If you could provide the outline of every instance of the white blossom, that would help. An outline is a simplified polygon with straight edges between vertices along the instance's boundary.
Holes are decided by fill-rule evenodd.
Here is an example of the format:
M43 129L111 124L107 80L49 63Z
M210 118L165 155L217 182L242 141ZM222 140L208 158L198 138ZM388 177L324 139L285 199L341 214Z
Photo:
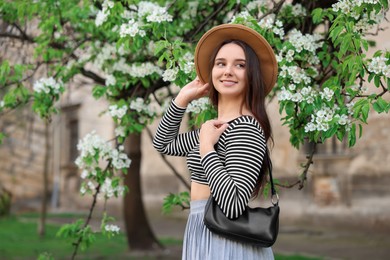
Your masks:
M196 114L199 113L207 108L210 103L208 98L206 97L204 97L191 101L187 107L186 112L189 113L189 112L196 113Z
M84 168L88 167L83 160L83 158L90 156L94 157L97 152L101 152L103 154L107 154L108 152L111 148L101 137L97 135L95 131L91 131L93 132L87 134L83 139L78 142L77 148L80 152L79 157L75 160L76 165L80 168Z
M311 121L306 124L304 130L306 132L321 131L325 131L329 130L330 126L329 124L334 118L338 118L340 119L340 116L336 114L336 113L339 108L336 105L332 108L330 108L325 105L323 105L323 107L315 112L315 113L311 115ZM340 125L340 120L339 122Z
M119 126L115 128L114 132L116 137L123 137L127 136L125 134L125 128L123 126Z
M289 91L284 88L286 87L282 87L281 91L279 92L277 96L279 101L291 100L292 96L292 93Z
M119 106L115 104L110 106L109 105L108 111L111 117L116 117L120 119L126 114L127 110L127 106L117 107Z
M88 177L89 173L88 171L84 169L82 172L80 177L83 179L86 179Z
M105 225L105 230L109 232L118 233L119 233L120 229L118 226L110 224L111 225Z
M306 74L305 70L297 66L289 66L283 65L281 68L281 72L280 72L279 76L284 78L289 77L291 78L294 84L299 84L303 82L306 84L308 84L312 82L311 78L307 75Z
M33 86L33 90L37 93L43 93L48 94L50 93L54 95L58 94L62 92L62 87L63 83L60 81L57 82L53 77L49 77L51 78L42 78L36 81Z
M249 2L246 6L247 9L251 11L251 10L258 9L266 3L266 1L264 0L257 0Z
M306 125L304 129L305 132L312 132L316 130L317 128L315 124L311 122L310 122L307 124Z
M310 52L311 52L314 56L317 49L322 47L321 37L320 34L307 34L303 35L301 32L296 29L292 29L288 35L288 39L292 44L295 48L299 54L302 50L306 50Z
M123 195L125 190L123 186L119 185L113 186L113 182L112 179L108 178L106 178L100 189L101 194L103 195L105 199L112 198L110 197L117 196L121 196Z
M244 22L248 22L248 20L252 18L252 17L249 12L245 10L246 11L243 11L239 13L235 16L232 17L231 22L231 23L235 23L237 20L238 19L243 19L244 21L243 25L244 24L246 23ZM242 21L241 22L242 24Z
M193 59L194 59L193 55L189 52L185 53L187 54L184 54L180 63L180 68L183 72L187 74L191 73L194 69L194 64Z
M143 98L139 97L130 102L129 108L138 112L139 113L145 114L151 117L156 113L155 108L146 102L145 101Z
M322 98L327 100L328 101L332 100L332 99L334 95L334 91L328 88L324 88L323 92L320 93L320 94Z
M97 52L96 58L93 61L93 66L97 67L98 69L103 70L104 65L105 61L113 59L116 59L117 55L116 56L117 50L114 44L105 43L103 46L100 46L100 43L96 43L96 49L100 49L101 50L98 54Z
M92 181L88 181L87 184L88 189L92 191L92 190L96 190L94 189L96 188L94 183Z
M100 26L106 21L109 14L109 11L103 10L102 10L98 12L95 19L95 24L98 28Z
M297 92L298 93L295 93L292 95L291 100L294 102L299 102L303 101L303 95L302 97L301 93Z
M154 3L146 1L141 1L138 5L138 13L140 17L146 17L147 22L155 22L159 23L164 22L171 22L173 18L168 12L166 8L158 5Z
M188 7L182 14L183 19L190 19L196 17L197 12L199 3L198 1L190 1L192 2L188 2Z
M293 60L294 54L295 54L294 50L291 49L287 51L286 55L286 59L288 62L292 62Z
M113 8L114 4L114 2L113 1L105 0L102 5L102 10L99 11L96 16L95 21L95 25L98 27L102 25L107 19L110 13L110 11L109 9Z
M87 191L85 187L83 186L81 186L80 191L80 192L83 196Z
M374 25L379 24L384 20L385 16L383 11L377 13L374 11L373 11L369 14L365 13L361 14L353 28L354 32L363 33L364 33L368 31L374 27Z
M294 84L290 84L288 87L289 90L294 91L296 89L296 85Z
M350 122L350 121L347 115L344 114L340 116L339 115L338 124L343 125L349 124Z
M116 84L116 77L115 79L114 75L108 75L106 78L105 82L106 86L112 86Z
M178 72L179 70L179 68L177 67L173 67L175 68L165 70L162 75L164 81L171 81L171 82L175 80Z
M119 58L121 59L112 66L113 71L119 71L125 74L127 74L133 77L137 77L140 78L148 76L154 73L160 74L161 76L162 72L161 68L157 66L150 62L143 63L139 64L132 64L130 67L124 58Z
M292 5L292 13L293 15L298 17L299 16L305 16L307 15L307 11L305 7L304 7L300 4L294 4L296 5Z
M350 14L354 8L359 7L363 4L376 4L380 2L379 0L339 0L338 2L332 5L332 7L333 11L337 12L341 12L346 14Z
M268 29L272 29L273 27L273 26L275 19L275 14L272 14L268 15L264 18L258 22L258 25L263 28Z
M87 134L83 139L78 142L77 148L80 152L79 156L77 157L75 162L77 166L81 169L86 170L91 173L92 176L96 176L96 172L93 170L98 166L98 162L90 162L89 159L86 163L84 159L90 157L94 157L99 154L100 159L111 160L115 168L118 169L128 168L131 162L127 157L126 153L123 153L121 149L112 148L110 144L103 139L93 131Z
M384 57L380 57L380 56L378 57L374 57L368 65L367 69L369 70L367 71L377 74L383 74L385 77L390 78L390 64L386 64L389 63L389 59Z
M138 34L142 37L146 35L145 31L140 29L139 27L139 23L134 20L135 19L131 19L127 22L129 23L122 24L120 27L119 33L122 38L127 36L134 37Z
M348 113L349 115L353 115L354 111L353 106L354 108L355 103L356 102L352 101L346 104L346 105L348 109Z
M122 151L115 149L114 149L110 152L110 156L112 161L112 165L117 169L122 169L130 167L131 161L127 156L127 154L122 152Z

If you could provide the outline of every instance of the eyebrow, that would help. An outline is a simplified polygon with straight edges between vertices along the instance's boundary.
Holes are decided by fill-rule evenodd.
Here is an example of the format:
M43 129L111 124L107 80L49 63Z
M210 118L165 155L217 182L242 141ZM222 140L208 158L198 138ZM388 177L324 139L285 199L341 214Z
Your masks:
M233 61L238 62L236 61L242 62L246 62L246 59L236 59ZM224 61L227 59L223 58L216 58L215 61Z

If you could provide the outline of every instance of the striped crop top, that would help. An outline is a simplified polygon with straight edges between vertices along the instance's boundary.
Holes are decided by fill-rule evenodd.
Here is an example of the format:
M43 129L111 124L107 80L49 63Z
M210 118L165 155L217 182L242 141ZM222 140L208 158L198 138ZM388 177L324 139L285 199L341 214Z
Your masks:
M250 116L241 116L229 122L229 126L220 137L215 147L217 151L211 151L201 158L199 152L199 129L179 134L179 130L182 119L186 109L179 107L172 101L170 106L164 115L158 127L153 141L153 145L157 151L166 155L181 156L187 156L187 165L191 175L191 181L202 184L209 185L212 194L220 207L227 217L233 219L241 215L249 201L259 176L263 160L266 150L266 143L263 131L256 119Z

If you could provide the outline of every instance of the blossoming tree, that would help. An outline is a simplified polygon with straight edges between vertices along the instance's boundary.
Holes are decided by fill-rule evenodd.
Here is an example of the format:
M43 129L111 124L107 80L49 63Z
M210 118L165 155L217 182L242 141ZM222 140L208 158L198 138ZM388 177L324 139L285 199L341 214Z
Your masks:
M366 54L372 43L365 36L382 31L380 26L388 6L388 0L359 0L319 1L304 0L284 1L249 0L195 1L108 1L69 0L43 1L10 1L0 0L2 30L0 35L3 44L11 44L17 40L31 45L34 49L32 62L28 64L14 63L2 58L0 69L0 114L28 104L42 118L49 119L56 110L56 102L67 89L70 79L80 74L94 80L96 86L93 91L94 98L105 98L110 104L108 111L116 125L116 146L108 143L92 132L79 142L80 155L76 161L83 180L81 194L92 194L95 199L99 194L106 199L124 194L126 190L122 185L120 172L129 172L124 178L125 186L132 186L125 200L125 212L129 245L134 248L145 249L152 248L156 242L145 219L139 194L130 194L139 191L140 132L155 118L173 95L169 90L165 96L158 95L158 90L172 84L182 86L194 78L193 53L196 42L205 31L215 25L223 23L240 23L251 27L261 33L273 45L279 65L279 77L276 86L269 97L278 99L283 123L290 128L292 146L299 147L307 140L314 143L321 143L334 136L341 140L347 139L349 146L354 146L358 136L362 135L362 124L366 123L371 109L378 113L389 112L390 105L385 96L390 90L390 52L381 49L372 56ZM64 227L61 231L62 235L74 237L77 241L74 256L79 245L87 245L92 235L88 220L84 223L78 222ZM213 116L206 99L202 99L189 105L188 112L195 112L197 123ZM118 228L108 223L110 217L104 217L101 231L111 235L118 232ZM303 184L313 156L310 156L298 183ZM42 65L46 66L46 76L37 80L35 73ZM370 83L374 84L375 90L367 89ZM32 77L36 81L31 85L27 83ZM105 167L101 169L101 161L106 161ZM171 202L184 199L173 197ZM5 136L0 133L0 141ZM157 103L160 108L154 110Z

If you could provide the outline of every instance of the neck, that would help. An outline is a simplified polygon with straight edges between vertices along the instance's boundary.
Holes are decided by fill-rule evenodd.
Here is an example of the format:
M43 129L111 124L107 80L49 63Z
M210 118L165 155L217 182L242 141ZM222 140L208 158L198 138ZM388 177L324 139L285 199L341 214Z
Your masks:
M219 97L218 104L218 119L227 122L238 117L242 115L252 115L252 114L245 104L243 107L242 100L240 99L236 99L238 98L231 99L223 98Z

